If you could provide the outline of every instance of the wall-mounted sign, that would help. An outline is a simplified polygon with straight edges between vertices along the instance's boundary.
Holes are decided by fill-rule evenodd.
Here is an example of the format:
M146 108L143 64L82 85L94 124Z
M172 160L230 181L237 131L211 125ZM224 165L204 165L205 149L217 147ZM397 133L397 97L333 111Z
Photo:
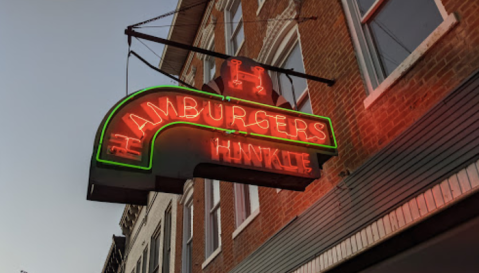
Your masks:
M175 86L152 87L137 92L125 98L112 108L103 121L96 136L94 153L92 159L88 199L100 201L142 203L146 191L181 193L186 178L201 177L295 190L302 190L315 179L320 178L320 166L332 156L337 154L335 138L330 119L274 106L270 79L261 67L253 65L252 69L241 67L242 61L233 59L223 66L226 76L222 74L225 84L224 93L235 93L236 97L217 94ZM138 195L134 198L128 195L128 190ZM243 98L257 98L253 102Z

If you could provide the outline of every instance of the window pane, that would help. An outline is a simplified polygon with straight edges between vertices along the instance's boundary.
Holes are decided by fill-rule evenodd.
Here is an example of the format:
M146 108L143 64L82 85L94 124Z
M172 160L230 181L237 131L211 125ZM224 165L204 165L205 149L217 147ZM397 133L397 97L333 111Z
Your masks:
M190 242L187 246L186 255L187 263L186 268L186 272L188 273L192 272L192 243Z
M141 273L141 257L137 262L136 269L136 273Z
M213 195L212 202L212 207L219 203L220 199L220 195L219 180L213 180L211 184L212 188L212 197Z
M191 214L190 208L188 205L185 209L185 236L186 240L189 240L191 237Z
M258 186L254 185L249 185L249 195L251 207L251 212L253 212L257 209L259 208L259 199L258 190Z
M146 273L147 271L147 259L148 247L145 247L144 251L143 252L143 258L142 269L142 273Z
M212 220L212 243L212 251L216 250L219 245L219 239L218 241L219 235L218 237L219 231L219 226L218 228L219 223L218 214L218 209L211 214Z
M190 208L190 224L189 222L190 228L190 238L194 237L193 236L193 203L191 203Z
M357 0L358 7L360 11L361 15L362 16L367 12L376 1L377 0Z
M163 252L163 272L169 272L170 259L171 247L171 208L165 212L165 231L164 235Z
M241 19L242 15L241 1L238 0L236 6L231 10L231 14L232 24L231 22L232 29L232 33L235 31Z
M241 23L239 27L239 28L238 32L234 34L232 42L233 44L233 54L235 54L241 45L241 44L244 39L244 35L243 24Z
M409 54L417 48L417 47L443 20L435 3L434 0L390 0L380 9L367 25L372 33L386 76L390 74Z
M217 216L218 225L218 229L217 236L218 246L221 245L221 217L220 208L218 208L216 212Z
M310 98L309 97L304 101L299 109L299 111L312 114L312 110Z
M286 69L291 69L292 67L294 71L304 73L304 69L302 57L300 47L298 42L294 47L290 54L285 61L282 67ZM293 95L293 91L289 80L285 74L280 74L279 79L280 89L281 93L285 98L289 102L294 106ZM293 83L296 102L306 89L307 85L306 79L291 76Z
M208 62L209 72L209 80L215 79L214 78L216 70L215 63L215 62L214 58L209 58Z

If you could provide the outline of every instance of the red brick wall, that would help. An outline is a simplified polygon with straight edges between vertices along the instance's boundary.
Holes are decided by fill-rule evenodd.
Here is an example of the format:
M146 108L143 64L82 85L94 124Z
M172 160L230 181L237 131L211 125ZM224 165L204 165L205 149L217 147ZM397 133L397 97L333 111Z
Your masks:
M233 183L221 182L222 252L203 271L201 265L204 260L204 185L200 178L194 183L194 237L193 242L194 272L227 272L249 255L295 216L301 213L341 181L339 174L347 169L352 172L409 126L475 70L479 67L479 1L475 0L464 1L443 0L447 13L457 12L460 22L436 44L394 85L368 109L365 109L363 102L367 95L361 76L350 35L340 0L304 0L301 16L317 16L318 20L310 20L298 25L306 73L336 80L336 84L332 88L318 82L308 81L314 114L331 117L334 126L339 148L339 155L325 163L321 178L313 183L302 193L283 190L277 193L276 189L260 188L260 214L233 241L232 234L235 229ZM268 23L248 23L248 21L261 20L277 17L287 6L289 0L267 0L258 17L256 16L257 0L242 0L246 42L239 55L255 58L260 52ZM214 8L212 14L218 19L215 31L215 50L225 53L224 14ZM194 57L192 63L197 69L195 86L200 88L203 83L202 62ZM181 245L182 219L178 219L177 242ZM177 272L181 272L181 259L177 259ZM216 59L217 68L221 65L222 60ZM182 210L180 205L178 217L182 217ZM177 246L177 253L181 253L181 246Z

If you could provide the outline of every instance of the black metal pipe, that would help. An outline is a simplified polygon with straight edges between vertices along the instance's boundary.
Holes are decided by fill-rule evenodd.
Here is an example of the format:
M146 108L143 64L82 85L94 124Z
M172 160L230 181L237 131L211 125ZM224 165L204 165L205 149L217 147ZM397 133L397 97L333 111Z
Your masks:
M135 37L167 45L184 49L219 58L224 59L232 58L232 56L200 48L180 43L165 39L142 33L137 32L130 28L125 29L126 35ZM266 69L277 72L298 77L315 81L325 83L329 86L333 86L336 80L332 80L314 76L282 68L264 64L258 63Z

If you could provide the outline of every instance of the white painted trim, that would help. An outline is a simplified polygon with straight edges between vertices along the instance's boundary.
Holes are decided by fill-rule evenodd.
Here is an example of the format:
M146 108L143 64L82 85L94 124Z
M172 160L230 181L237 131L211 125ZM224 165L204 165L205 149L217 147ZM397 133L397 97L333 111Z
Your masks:
M193 194L194 188L193 181L192 179L188 179L184 185L183 192L183 193L180 197L179 202L180 204L184 204L187 201L191 199Z
M216 256L217 256L221 253L222 249L221 245L202 263L202 269L205 269L210 262L216 258Z
M479 190L479 159L443 181L432 186L424 192L405 202L376 221L329 249L324 251L309 261L293 271L293 273L311 273L324 272L340 263L369 249L380 242L412 226L422 220L445 209ZM306 270L302 270L306 268L311 268L314 263L316 266L316 271Z
M181 74L181 79L184 79L187 72L191 64L193 58L196 54L194 52L190 52L188 55L186 62L185 61L183 71ZM201 24L202 26L206 26L207 25L207 21L210 17L214 5L214 1L210 1ZM197 36L194 41L193 46L198 46L201 40L201 35L197 35ZM174 25L175 21L173 21Z
M366 62L366 58L368 58L368 62L372 64L372 60L369 54L364 55L359 37L360 35L363 41L365 38L362 32L357 33L354 21L354 19L352 16L353 12L350 7L350 5L346 2L349 0L342 0L344 12L349 29L351 33L351 38L355 49L356 57L359 67L362 78L366 86L367 91L373 90L373 84L371 78L372 75L368 72L368 68Z
M274 18L274 20L269 21L267 25L266 35L263 39L263 44L261 49L256 59L255 60L261 63L271 63L273 56L276 51L276 47L283 41L285 36L293 26L297 25L297 22L293 20L284 20L290 18L295 18L298 13L297 4L295 0L290 0L287 8L279 15Z
M378 87L372 91L369 95L364 101L364 105L366 109L367 109L388 90L418 61L432 46L436 43L454 26L458 23L458 19L456 17L454 13L448 16L419 46L387 77L384 81L380 83Z
M235 52L234 56L238 56L237 55L241 50L242 49L244 44L245 44L245 40L243 38L243 40L238 48L239 49Z
M258 206L258 209L257 209L248 216L249 217L245 219L241 225L236 228L237 229L233 232L232 237L234 240L252 221L259 215L260 211L260 209Z
M371 17L379 8L384 2L386 0L376 0L375 2L365 14L361 19L361 23L366 23Z
M159 67L162 67L164 60L163 62L166 52L166 51L168 47L166 44L163 49L163 51L160 60ZM170 41L173 30L173 27L170 27L167 37L168 41L169 39ZM176 24L177 17L179 13L175 13L173 17L172 24L172 25ZM183 1L184 0L179 0L177 4L176 10L179 10Z
M256 12L256 16L257 14L258 16L261 11L264 5L267 0L262 0L261 5L260 3Z
M443 18L443 20L447 20L446 19L449 15L446 10L442 2L442 0L435 0L435 2L438 8L440 13Z

